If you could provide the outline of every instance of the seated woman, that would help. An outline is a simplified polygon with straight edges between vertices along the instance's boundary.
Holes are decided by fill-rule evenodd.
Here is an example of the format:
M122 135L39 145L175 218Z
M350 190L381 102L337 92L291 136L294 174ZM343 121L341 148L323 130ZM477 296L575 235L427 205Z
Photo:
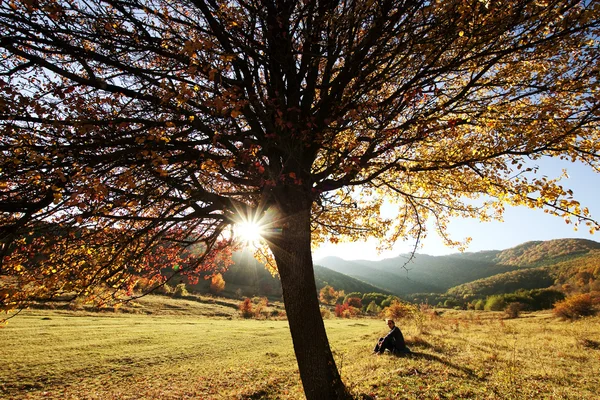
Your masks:
M386 319L386 322L390 330L386 336L379 339L372 353L379 355L384 353L387 348L392 354L400 354L411 353L410 349L406 346L403 335L400 329L396 325L395 327L395 322L391 319Z

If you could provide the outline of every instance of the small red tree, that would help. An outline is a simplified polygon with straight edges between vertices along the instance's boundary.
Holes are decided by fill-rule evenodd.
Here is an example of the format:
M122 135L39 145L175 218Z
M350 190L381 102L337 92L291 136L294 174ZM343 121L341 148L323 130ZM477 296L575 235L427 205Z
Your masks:
M253 308L253 304L250 298L245 298L239 305L238 307L243 318L250 318L254 315Z
M335 313L336 317L345 318L350 318L358 316L361 313L360 308L355 307L351 305L347 302L344 302L346 303L336 305L335 309Z
M348 305L359 309L362 308L362 299L361 299L357 297L350 297L349 299L348 297L347 303Z

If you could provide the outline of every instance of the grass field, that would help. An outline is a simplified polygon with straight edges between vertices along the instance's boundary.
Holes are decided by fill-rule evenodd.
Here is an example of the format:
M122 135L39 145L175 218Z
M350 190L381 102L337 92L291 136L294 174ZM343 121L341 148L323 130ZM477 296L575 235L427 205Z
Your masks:
M90 313L54 310L26 310L0 330L0 399L302 399L303 395L286 321L244 320L236 317L233 307L175 302L159 300L165 312L153 315L126 313ZM414 354L406 357L370 355L374 341L388 329L380 319L326 319L328 334L338 367L347 386L358 397L413 399L597 399L600 386L600 317L590 318L571 323L557 320L548 313L525 314L519 319L503 320L495 313L447 311L441 317L430 317L417 326L414 321L398 321Z

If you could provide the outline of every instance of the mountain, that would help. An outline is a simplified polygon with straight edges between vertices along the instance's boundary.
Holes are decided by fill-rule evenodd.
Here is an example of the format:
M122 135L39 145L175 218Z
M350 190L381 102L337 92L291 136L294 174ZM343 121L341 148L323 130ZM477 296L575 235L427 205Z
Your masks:
M328 284L339 290L350 292L393 294L405 298L419 298L428 293L457 298L478 297L511 292L521 289L542 289L550 287L567 290L587 287L600 289L600 243L583 239L558 239L547 241L530 241L506 250L458 253L445 256L433 256L417 254L411 259L407 254L379 261L359 260L346 260L336 257L327 257L315 261L314 271L317 290ZM249 252L234 253L234 264L222 275L226 283L224 295L232 297L247 296L281 297L281 285L277 276L272 276L263 265L253 259ZM191 285L189 289L208 293L210 281L202 280L196 285Z
M452 288L451 292L456 295L476 292L481 294L504 293L521 289L545 288L552 285L563 270L567 275L566 282L569 278L569 263L599 252L600 243L584 239L559 239L555 240L527 242L510 249L455 254L435 257L416 253L412 259L405 255L378 261L358 260L347 261L337 257L327 257L317 261L317 263L333 270L385 289L399 296L405 296L417 293L443 293ZM543 269L555 265L560 267L552 269Z
M423 281L418 281L412 276L408 274L408 270L402 268L405 260L398 260L397 265L390 261L390 266L375 262L362 260L356 261L346 261L337 257L329 257L316 261L316 263L339 273L344 274L356 279L364 281L391 293L398 295L409 293L422 292L438 292L446 290L443 287Z
M357 292L364 293L377 293L390 294L392 293L380 287L377 287L363 281L335 271L319 265L315 265L314 268L316 285L318 290L327 285L333 286L336 290L344 290L345 293Z
M278 276L274 276L266 269L264 265L255 260L248 250L234 253L233 258L234 263L222 274L225 281L225 290L220 294L228 297L253 296L259 296L280 297L282 293L281 284ZM335 271L319 265L314 265L315 281L318 290L327 285L332 285L337 291L342 290L348 293L354 292L391 294L391 292L359 279ZM196 285L186 284L189 290L204 293L209 292L210 281L202 279Z
M530 241L509 249L499 252L494 259L495 262L507 265L522 266L536 266L553 264L575 258L586 254L595 249L600 249L600 243L591 240L583 239L557 239L546 241Z
M482 297L497 294L511 293L520 290L543 289L551 287L554 283L558 274L558 268L554 266L546 267L526 268L504 273L462 284L449 289L446 293L447 294L457 298Z
M479 257L475 255L468 256L460 255L440 256L436 257L422 254L416 254L412 259L405 255L378 261L358 260L348 261L335 257L329 257L316 261L321 265L336 271L364 281L385 289L399 296L404 296L409 294L427 292L441 293L454 286L464 283L513 270L518 267L500 265L486 260L487 256Z
M546 266L530 268L521 268L517 270L462 284L448 290L447 294L460 298L465 298L469 296L481 297L489 295L514 292L521 289L526 290L552 288L563 291L577 291L582 288L586 291L600 291L600 249L596 249L597 242L585 243L572 243L572 239L564 242L540 242L532 248L532 241L518 249L510 249L505 255L513 255L518 252L528 260L531 254L539 254L541 249L550 250L542 261L535 261L534 265L544 262ZM572 248L572 253L565 252L565 248ZM520 252L521 248L526 251ZM588 246L586 251L584 246Z

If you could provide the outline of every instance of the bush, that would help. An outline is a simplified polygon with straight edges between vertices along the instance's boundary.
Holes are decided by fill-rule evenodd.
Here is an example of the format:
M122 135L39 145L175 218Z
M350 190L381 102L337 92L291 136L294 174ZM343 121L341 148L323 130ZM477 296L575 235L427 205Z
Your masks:
M335 312L334 310L336 316L342 318L351 318L360 315L361 310L357 308L352 306L347 303L345 303L340 305L340 304L336 305L335 310Z
M250 318L254 316L252 299L248 298L245 298L238 306L239 309L242 317L245 318Z
M518 318L520 314L520 313L524 308L524 304L518 302L514 302L509 304L508 305L505 309L505 313L507 318L512 318L510 319Z
M361 298L357 297L348 297L346 303L349 305L356 308L362 308L362 302Z
M460 306L459 302L453 299L447 299L446 301L445 299L444 306L446 308L453 308L460 307Z
M150 279L141 277L137 280L134 286L134 290L138 292L145 293L149 292L155 286L153 282Z
M385 308L382 312L385 318L387 318L395 320L413 315L417 311L415 306L395 300L390 305L390 306Z
M485 304L484 309L488 311L501 311L505 309L506 307L506 303L504 297L499 295L494 295L489 297L488 297Z
M388 296L384 294L380 293L368 293L363 295L362 300L364 304L369 304L372 302L374 302L379 306Z
M396 296L391 295L381 302L380 306L383 308L388 307L395 301L399 302L401 300Z
M259 299L254 308L254 317L258 319L264 317L265 319L268 315L267 308L269 306L268 299L265 297L260 297L262 298L258 298ZM253 298L253 302L256 299L256 298Z
M330 285L326 285L320 290L319 295L320 301L325 304L334 304L337 300L339 296L337 291L331 286Z
M217 294L223 291L225 287L225 282L222 276L222 274L218 273L211 277L210 291L215 294Z
M320 309L321 316L323 319L327 319L331 318L331 313L329 309L322 307Z
M180 298L184 297L189 296L189 292L187 291L185 283L181 283L177 285L173 291L173 297Z
M367 313L372 315L376 315L380 313L381 311L381 307L378 306L375 301L371 301L367 307L366 310Z
M166 295L172 295L174 291L174 288L167 284L164 284L164 285L157 287L154 293Z
M593 315L595 314L594 303L590 294L586 293L572 296L556 303L553 310L554 315L562 319L567 319L571 320L586 316Z
M343 304L344 303L348 303L350 298L355 298L362 299L362 293L358 292L351 292L345 296Z
M485 301L481 299L479 299L479 300L475 302L474 307L475 310L484 310L485 308Z

